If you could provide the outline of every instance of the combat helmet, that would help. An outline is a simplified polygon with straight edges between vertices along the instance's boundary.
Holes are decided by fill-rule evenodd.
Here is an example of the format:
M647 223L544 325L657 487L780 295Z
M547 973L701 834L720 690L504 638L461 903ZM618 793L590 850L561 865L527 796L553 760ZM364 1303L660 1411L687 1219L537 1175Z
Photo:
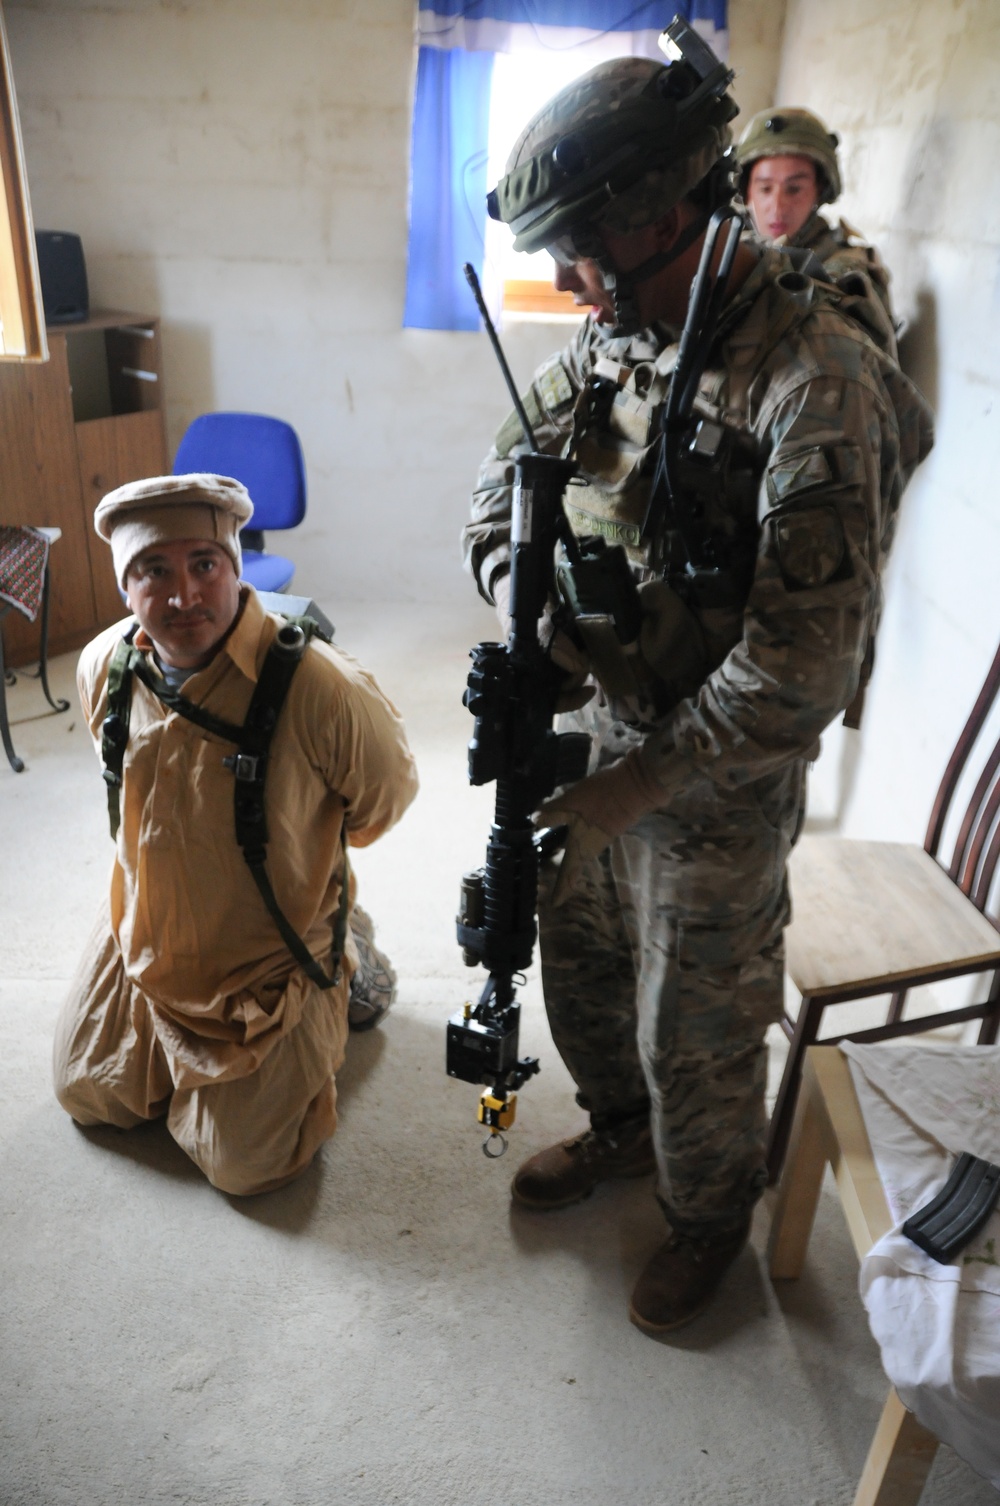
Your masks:
M670 62L628 56L600 64L563 89L531 119L512 148L505 175L488 197L489 214L512 227L515 250L531 252L547 247L559 260L594 258L614 299L618 326L624 331L639 328L634 287L680 255L705 229L713 209L733 196L732 163L726 156L731 137L728 125L739 109L727 90L734 76L686 22L676 17L660 40ZM624 232L650 225L699 185L701 214L670 251L659 253L626 274L615 269L597 231L603 226Z
M822 121L810 111L800 108L775 108L759 112L749 121L736 146L736 156L740 170L740 192L745 200L752 164L758 160L781 155L799 155L810 159L817 168L819 203L831 203L841 194L841 181L837 156L838 135L828 131Z

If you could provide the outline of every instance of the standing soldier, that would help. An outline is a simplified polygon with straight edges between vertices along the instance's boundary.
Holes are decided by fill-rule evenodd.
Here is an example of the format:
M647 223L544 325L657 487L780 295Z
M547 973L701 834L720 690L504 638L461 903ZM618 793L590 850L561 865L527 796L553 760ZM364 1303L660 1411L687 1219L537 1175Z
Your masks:
M889 292L890 275L875 247L865 242L861 234L841 218L833 225L820 211L820 205L835 202L842 192L837 150L839 140L816 115L800 107L760 111L749 121L735 149L740 168L739 190L752 217L757 234L765 242L809 250L824 267L828 276L869 304L869 309L855 309L855 314L869 312L870 332L895 357L895 323Z
M556 260L555 285L590 310L568 347L541 366L523 399L540 451L575 457L582 474L563 502L573 532L625 550L644 613L630 690L583 650L574 624L548 612L539 627L572 688L593 667L598 693L572 720L592 735L591 773L542 807L539 824L568 828L562 861L543 872L539 919L545 1001L554 1041L574 1080L590 1127L526 1161L512 1181L514 1202L536 1210L558 1209L589 1195L600 1181L655 1171L669 1236L638 1279L629 1316L645 1333L661 1334L701 1312L746 1241L752 1210L765 1185L765 1030L781 1016L787 857L803 821L805 772L824 727L856 697L878 611L880 575L905 481L931 445L928 409L897 367L838 306L838 291L795 270L786 253L740 241L684 439L666 455L673 484L661 487L663 414L689 297L713 211L732 197L725 153L737 107L727 92L732 76L683 24L674 22L676 60L667 66L635 57L603 63L557 94L521 132L490 208L514 229L517 250L549 249ZM503 424L478 476L464 552L482 594L503 613L509 598L513 461L527 446L515 415ZM684 486L698 472L697 497Z

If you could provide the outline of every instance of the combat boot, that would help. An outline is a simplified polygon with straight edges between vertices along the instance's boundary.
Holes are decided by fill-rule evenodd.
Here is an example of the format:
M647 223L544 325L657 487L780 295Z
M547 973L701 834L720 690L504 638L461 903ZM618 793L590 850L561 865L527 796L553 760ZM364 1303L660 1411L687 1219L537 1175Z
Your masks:
M644 1333L655 1336L679 1327L692 1320L706 1308L728 1269L746 1244L750 1226L748 1220L734 1230L696 1239L673 1229L666 1243L650 1258L634 1289L629 1309L630 1320Z
M387 956L374 944L375 928L372 918L356 904L351 914L350 927L358 956L358 966L350 982L348 1017L349 1028L354 1032L369 1031L382 1020L395 1000L397 989L397 976Z
M523 1206L541 1211L561 1208L588 1197L599 1182L616 1178L636 1178L652 1172L656 1164L649 1124L632 1122L613 1131L598 1131L591 1129L540 1152L523 1163L513 1179L511 1189L514 1201Z

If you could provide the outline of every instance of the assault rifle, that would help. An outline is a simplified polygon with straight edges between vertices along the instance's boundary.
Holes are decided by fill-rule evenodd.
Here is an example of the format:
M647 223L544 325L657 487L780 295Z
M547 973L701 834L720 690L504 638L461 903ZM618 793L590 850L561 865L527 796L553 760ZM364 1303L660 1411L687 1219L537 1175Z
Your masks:
M510 629L506 644L482 641L471 650L472 664L463 701L476 719L469 747L469 780L474 786L496 782L495 814L483 867L463 877L457 932L466 965L486 967L488 976L477 1003L452 1015L447 1026L446 1070L450 1076L485 1086L477 1116L490 1132L483 1149L488 1156L500 1156L506 1148L504 1132L514 1122L517 1090L540 1068L537 1059L518 1056L519 1016L515 982L531 962L537 929L535 917L540 856L558 845L558 836L536 833L530 817L558 786L581 779L586 773L591 740L585 733L556 734L552 726L562 674L539 643L538 624L553 587L554 555L557 539L573 554L576 544L562 510L562 494L577 469L571 461L538 453L534 436L486 308L474 270L464 266L531 450L516 460L511 535Z
M463 267L531 450L516 460L512 510L510 628L507 643L485 642L474 646L464 703L476 718L469 750L469 780L476 786L496 781L496 808L484 866L464 876L456 931L467 966L484 965L489 975L478 1001L453 1015L448 1022L446 1060L448 1075L484 1085L477 1118L490 1130L483 1152L497 1157L507 1148L503 1132L515 1122L516 1092L538 1069L537 1059L518 1057L519 1006L513 981L530 963L537 934L535 918L539 859L559 846L560 832L536 833L530 816L558 787L585 777L591 742L585 734L558 734L551 728L562 675L538 641L538 621L551 597L563 600L568 630L585 648L607 692L626 695L636 688L631 669L643 618L635 581L624 549L599 537L576 539L563 510L563 495L578 471L573 461L540 453L471 265ZM656 558L664 517L672 517L686 547L681 582L703 600L732 595L730 560L705 525L705 500L718 486L721 472L740 466L731 435L720 425L693 418L693 402L714 338L742 227L738 212L727 204L715 212L708 226L661 425L661 438L650 504L643 529L659 569L667 575L666 562ZM712 266L724 226L727 233L717 269ZM563 545L564 558L555 564L556 543Z

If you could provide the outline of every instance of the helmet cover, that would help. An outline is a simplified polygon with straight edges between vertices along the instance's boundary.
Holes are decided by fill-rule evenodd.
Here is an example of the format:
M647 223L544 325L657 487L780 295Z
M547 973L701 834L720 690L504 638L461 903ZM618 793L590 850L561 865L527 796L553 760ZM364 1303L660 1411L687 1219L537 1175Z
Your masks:
M819 203L833 202L840 194L842 188L836 149L840 141L835 133L828 132L822 121L809 110L788 107L764 110L753 116L742 133L736 147L736 155L741 171L741 193L746 197L750 169L754 162L775 156L794 155L806 157L814 163L818 170Z
M623 233L655 222L704 179L725 152L731 137L728 123L739 109L728 93L698 89L699 79L684 62L665 65L647 58L625 56L598 65L560 91L528 122L511 151L505 176L490 196L490 215L512 225L516 251L535 251L580 228L602 225ZM722 89L732 77L719 65Z

